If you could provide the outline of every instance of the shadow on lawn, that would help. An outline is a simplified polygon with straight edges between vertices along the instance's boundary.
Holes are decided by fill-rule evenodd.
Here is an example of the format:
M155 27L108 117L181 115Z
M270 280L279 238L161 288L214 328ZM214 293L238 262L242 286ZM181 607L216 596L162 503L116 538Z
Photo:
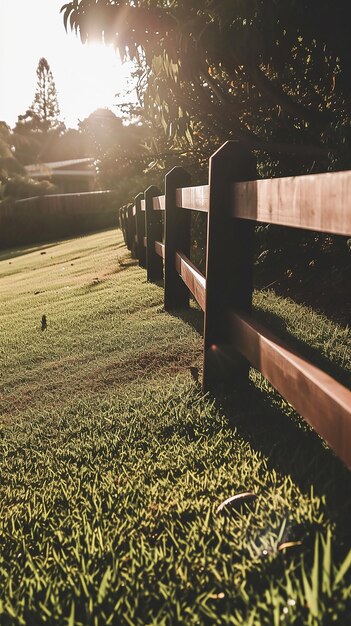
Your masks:
M4 250L0 252L0 261L10 260L14 258L36 252L45 251L61 243L61 239L59 241L47 243L39 244L32 244L28 246L21 246L14 248Z
M76 239L87 237L101 233L107 232L116 229L112 226L111 228L101 229L85 233L80 233L63 236L57 240L44 242L34 242L29 244L19 245L15 246L15 247L2 250L0 248L0 261L10 260L19 256L26 255L35 252L39 252L43 250L47 250L60 244ZM125 244L122 242L115 247L120 248L125 247Z
M262 453L267 457L269 469L273 469L286 476L290 476L303 492L309 492L312 485L315 496L325 497L325 506L331 520L338 523L338 530L349 543L351 539L351 530L349 522L351 515L351 473L335 455L328 449L323 441L306 423L302 418L290 410L288 414L279 407L280 397L278 393L273 392L269 394L250 384L246 392L223 393L215 399L219 411L225 414L230 424L242 438L249 442L253 449Z
M181 309L174 311L170 312L169 314L178 318L182 320L186 324L188 325L196 331L201 335L203 335L203 321L204 315L201 309L193 307L189 307L188 309Z
M325 507L331 520L338 523L338 531L344 540L350 542L351 532L349 521L351 517L351 473L301 417L296 414L292 409L272 387L262 391L251 382L245 390L219 390L212 396L219 411L226 416L230 424L244 440L248 441L254 450L261 452L267 457L268 468L273 469L286 476L290 476L303 492L309 493L312 485L314 494L325 499ZM284 320L276 314L255 310L255 316L282 337L297 351L344 384L350 384L350 373L304 342L292 336L286 328ZM196 330L199 334L203 334L203 311L192 307L186 310L182 309L171 313ZM286 406L286 410L282 408L282 401Z

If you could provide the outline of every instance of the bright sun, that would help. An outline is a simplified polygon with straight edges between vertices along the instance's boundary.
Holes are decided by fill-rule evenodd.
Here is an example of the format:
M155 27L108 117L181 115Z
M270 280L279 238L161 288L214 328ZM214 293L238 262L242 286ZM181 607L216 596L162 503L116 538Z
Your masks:
M112 47L97 43L93 43L80 46L79 59L75 59L74 67L70 66L69 57L67 61L67 71L64 78L65 82L65 95L71 102L67 102L67 107L61 94L62 109L72 107L72 98L80 120L84 118L97 108L102 107L111 107L113 103L129 101L134 97L127 93L130 87L132 63L122 63L118 54Z
M77 126L78 119L82 120L97 108L107 107L118 113L115 104L136 99L135 94L131 96L125 94L133 67L131 63L122 63L117 52L112 47L97 43L83 45L77 35L69 29L65 31L60 9L65 0L32 0L28 3L23 0L0 0L0 85L5 88L0 89L0 117L13 127L19 114L23 114L32 103L36 86L36 69L40 58L45 57L49 63L57 89L62 121L69 127ZM116 93L123 94L116 98ZM14 37L14 23L16 32Z

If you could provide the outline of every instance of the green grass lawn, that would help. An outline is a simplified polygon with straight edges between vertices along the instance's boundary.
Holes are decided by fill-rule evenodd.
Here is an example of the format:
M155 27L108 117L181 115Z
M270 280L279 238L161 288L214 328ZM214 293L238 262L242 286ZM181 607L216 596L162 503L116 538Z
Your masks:
M201 312L195 307L180 316L163 312L163 287L146 283L146 273L130 259L120 232L112 231L0 255L0 417L0 626L34 625L99 626L109 625L149 626L220 624L256 626L351 624L351 481L350 474L320 440L254 370L250 394L233 393L218 400L203 395L189 368L202 366ZM316 312L270 293L255 293L256 313L346 384L350 384L351 353L349 332ZM248 491L258 495L253 504L219 514L216 509L227 497ZM47 316L47 330L41 331L41 315Z

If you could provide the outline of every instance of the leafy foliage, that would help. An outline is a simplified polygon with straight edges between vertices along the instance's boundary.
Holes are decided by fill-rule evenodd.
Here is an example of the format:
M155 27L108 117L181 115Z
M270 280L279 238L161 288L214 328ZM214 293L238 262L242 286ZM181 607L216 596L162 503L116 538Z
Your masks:
M12 144L11 131L8 125L4 122L0 122L0 184L6 182L11 175L18 174L24 174L24 168L15 157L12 150Z
M107 108L102 108L96 110L85 119L79 123L79 132L85 142L87 153L95 158L98 172L98 178L100 189L115 189L119 207L133 200L136 189L146 189L152 182L148 182L151 175L147 173L151 159L150 153L146 147L146 141L150 134L148 126L138 121L134 123L126 123Z
M55 193L57 188L48 180L38 181L25 176L15 175L7 181L3 188L3 197L14 200Z
M348 41L348 1L343 0L336 6L327 0L321 2L258 0L233 2L229 0L177 0L170 2L162 0L110 1L73 0L62 7L65 26L77 30L83 42L97 37L116 46L123 56L137 59L144 71L144 83L140 92L149 116L161 124L172 143L183 148L187 145L205 158L225 139L234 138L261 152L262 174L298 172L349 166L350 160L350 102L351 84L348 69L350 62L350 49Z

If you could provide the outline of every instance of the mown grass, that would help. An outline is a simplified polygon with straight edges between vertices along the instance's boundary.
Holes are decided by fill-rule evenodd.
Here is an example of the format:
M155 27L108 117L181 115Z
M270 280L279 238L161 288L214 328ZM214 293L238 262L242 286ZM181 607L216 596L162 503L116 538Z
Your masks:
M119 233L111 231L3 257L0 262L0 295L2 303L0 323L1 389L0 452L1 479L0 530L0 625L64 624L68 626L204 624L262 625L349 624L351 612L350 475L319 440L253 370L251 393L243 397L237 392L218 401L202 395L189 367L201 368L202 339L197 331L200 313L195 309L182 316L165 314L162 305L162 288L146 283L145 271L139 269L126 252ZM269 319L344 377L351 365L348 332L312 311L273 295L256 293L257 314ZM216 507L229 496L247 491L258 494L253 506L219 515ZM46 313L48 329L41 332L40 319Z

